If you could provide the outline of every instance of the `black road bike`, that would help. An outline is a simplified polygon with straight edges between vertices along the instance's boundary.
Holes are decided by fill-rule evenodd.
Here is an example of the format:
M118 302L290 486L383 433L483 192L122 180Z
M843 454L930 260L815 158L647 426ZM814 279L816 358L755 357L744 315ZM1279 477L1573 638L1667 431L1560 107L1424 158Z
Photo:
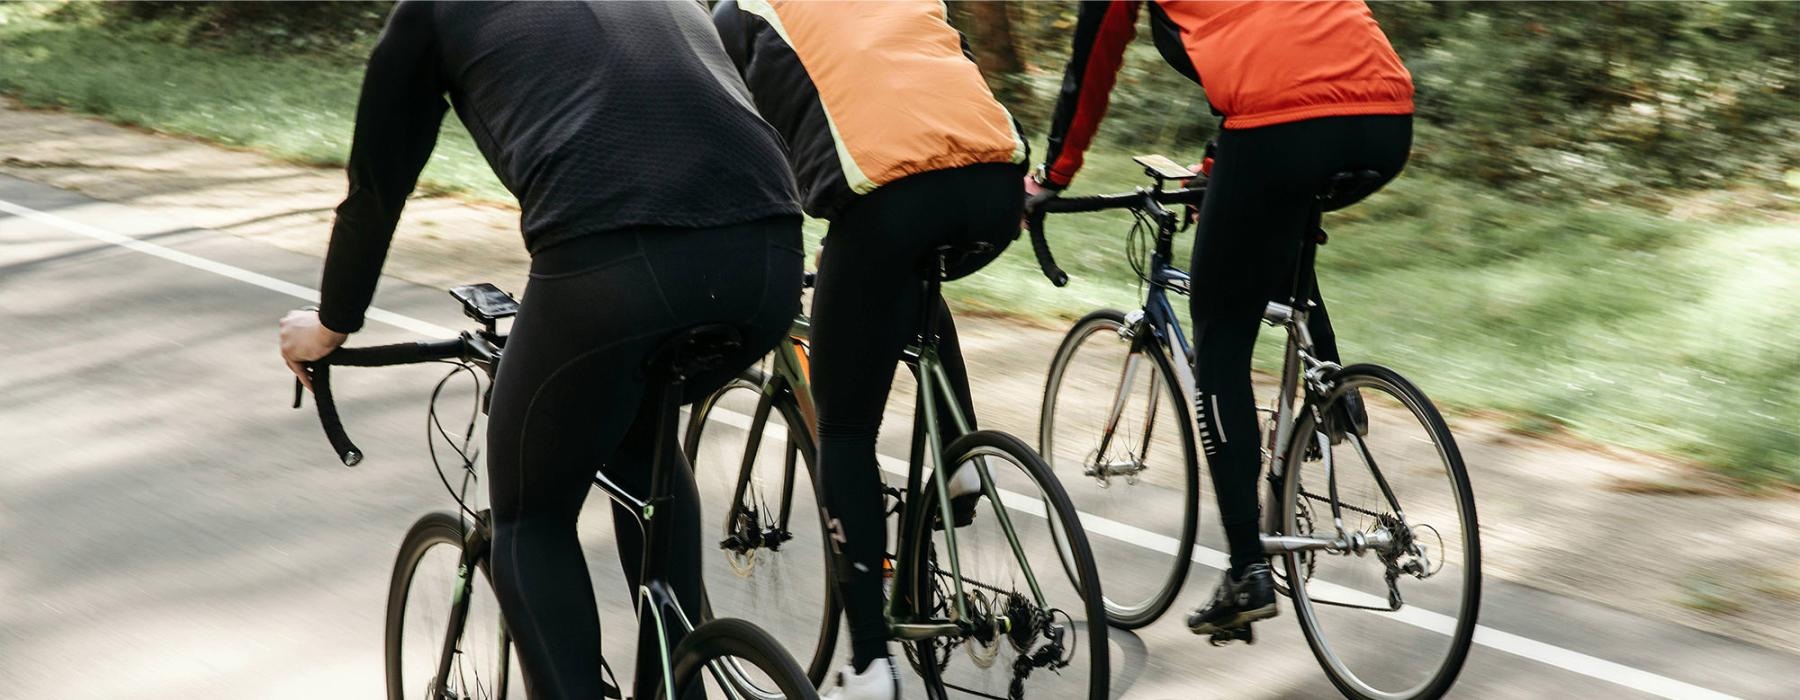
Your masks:
M1310 647L1339 691L1352 698L1435 698L1447 691L1463 666L1475 628L1481 584L1478 522L1469 478L1453 436L1426 394L1392 369L1373 364L1342 366L1316 358L1307 325L1316 248L1327 239L1318 225L1323 212L1379 187L1380 176L1370 171L1332 176L1319 193L1286 300L1268 302L1263 320L1286 333L1283 369L1260 436L1223 435L1221 439L1259 439L1268 469L1262 545L1278 562L1277 585L1290 599ZM1059 287L1069 280L1053 259L1044 236L1044 214L1125 210L1135 217L1127 252L1146 290L1143 306L1130 312L1100 309L1079 320L1062 341L1049 372L1040 417L1040 451L1067 487L1088 532L1111 539L1094 549L1105 578L1107 614L1117 626L1135 628L1150 624L1171 606L1194 561L1223 566L1223 533L1198 527L1202 499L1195 412L1217 411L1217 406L1197 404L1192 369L1194 358L1168 294L1188 295L1190 277L1173 265L1173 237L1191 221L1206 192L1203 182L1165 157L1138 157L1154 184L1129 193L1050 200L1027 222L1043 273ZM1247 626L1213 635L1214 644L1255 640ZM1367 412L1348 408L1358 396ZM1167 207L1186 205L1188 217Z
M392 700L423 697L432 700L481 700L524 696L515 679L509 632L492 593L488 569L492 533L488 511L469 510L463 497L477 477L475 462L467 448L475 422L462 438L460 489L439 469L463 512L436 512L420 518L403 538L389 588L385 642L387 696ZM662 672L652 688L633 688L635 698L695 697L699 689L714 698L817 698L816 690L794 659L765 631L742 619L718 618L682 607L666 580L663 557L645 556L640 571L637 607L640 627L655 628L657 639L667 640L676 629L686 634L672 653L664 643L638 653L660 655ZM484 324L483 330L462 332L458 338L360 348L341 348L309 366L319 419L335 451L347 467L361 463L364 453L347 437L331 394L332 366L375 367L445 361L471 374L478 369L491 381L502 356L507 335L496 331L497 320L517 313L517 303L489 284L452 289L468 316ZM677 331L650 357L644 368L652 386L662 386L658 423L661 444L675 445L682 383L686 377L717 367L727 352L742 343L734 329L715 325ZM659 452L654 461L649 494L633 494L597 473L594 486L638 517L648 553L670 548L663 515L671 502L672 454ZM609 697L625 696L608 669ZM303 395L296 387L295 408ZM434 392L432 422L436 424Z

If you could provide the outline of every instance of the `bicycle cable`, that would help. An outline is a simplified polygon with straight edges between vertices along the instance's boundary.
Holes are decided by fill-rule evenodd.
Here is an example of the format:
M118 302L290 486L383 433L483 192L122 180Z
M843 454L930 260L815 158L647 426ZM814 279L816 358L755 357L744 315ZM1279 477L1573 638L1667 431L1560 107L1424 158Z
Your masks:
M467 505L467 496L471 483L480 481L474 465L480 453L470 448L480 412L482 394L480 377L470 363L439 360L454 367L435 385L429 401L427 417L427 443L431 460L443 486L457 504L461 514L467 516L471 522L478 520L477 513ZM464 372L471 378L473 392L471 412L467 426L462 432L461 444L446 430L438 415L437 405L440 397L451 379ZM460 488L452 485L436 449L436 444L440 436L461 460L460 468L462 472Z
M1130 210L1135 219L1126 239L1126 257L1141 286L1150 280L1149 272L1146 268L1147 247L1145 239L1149 231L1154 225L1147 213L1139 209L1134 208Z

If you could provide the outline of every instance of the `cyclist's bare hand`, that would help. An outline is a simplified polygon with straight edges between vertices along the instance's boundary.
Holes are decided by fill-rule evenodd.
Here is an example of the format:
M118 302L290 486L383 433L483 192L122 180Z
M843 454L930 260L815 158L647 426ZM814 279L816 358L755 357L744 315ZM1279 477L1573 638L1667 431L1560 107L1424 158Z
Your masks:
M279 342L281 355L289 368L310 391L310 378L303 364L323 357L339 347L346 341L347 335L327 328L320 322L317 310L295 310L287 313L279 322Z

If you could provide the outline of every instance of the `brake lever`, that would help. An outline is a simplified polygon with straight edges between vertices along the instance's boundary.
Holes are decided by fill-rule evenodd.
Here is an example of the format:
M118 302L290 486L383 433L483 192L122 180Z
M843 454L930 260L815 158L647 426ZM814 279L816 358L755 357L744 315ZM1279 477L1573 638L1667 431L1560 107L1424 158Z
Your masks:
M304 391L304 386L300 379L296 377L294 380L294 396L291 408L298 409L302 408Z

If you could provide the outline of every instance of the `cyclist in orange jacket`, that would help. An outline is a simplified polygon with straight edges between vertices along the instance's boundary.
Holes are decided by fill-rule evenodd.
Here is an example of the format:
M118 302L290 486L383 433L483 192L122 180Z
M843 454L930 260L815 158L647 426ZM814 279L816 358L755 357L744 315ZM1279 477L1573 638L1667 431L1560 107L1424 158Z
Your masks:
M941 246L958 251L946 264L950 279L970 274L994 259L1017 236L1027 149L1010 114L993 96L939 1L843 3L727 0L714 8L715 23L760 112L783 136L807 213L829 220L811 315L811 383L817 410L821 495L840 563L838 584L849 628L852 662L825 697L840 700L887 700L898 696L898 677L889 655L883 584L885 514L875 442L896 364L917 329L922 304L942 302L924 298L921 282ZM975 416L953 322L939 306L939 353L965 415ZM972 470L963 470L950 481L952 502L959 515L973 512L980 484Z

